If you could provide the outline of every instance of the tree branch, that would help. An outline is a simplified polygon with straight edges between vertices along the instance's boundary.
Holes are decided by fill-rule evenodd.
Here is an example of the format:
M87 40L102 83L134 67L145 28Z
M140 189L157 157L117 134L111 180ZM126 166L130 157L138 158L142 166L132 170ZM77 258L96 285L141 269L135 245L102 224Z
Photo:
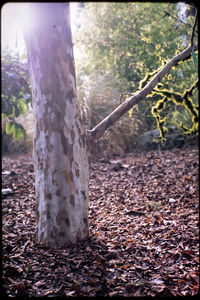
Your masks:
M191 48L193 51L193 44L194 40L195 28L197 24L197 18L198 12L196 8L195 20L194 23L192 30L191 39Z
M109 115L103 120L94 128L92 130L88 130L87 132L88 138L90 142L90 145L96 141L103 136L104 132L118 120L122 115L128 111L135 105L142 101L148 94L150 94L153 89L162 79L169 71L172 67L177 65L180 61L183 61L191 57L191 55L192 49L190 44L187 48L177 55L172 58L152 79L141 91L137 91L134 95L130 97L124 102L120 105ZM193 51L195 51L198 49L198 45L195 45Z
M166 17L164 16L169 16L173 19L180 22L185 25L191 28L193 28L191 24L190 26L190 24L185 22L179 18L175 16L174 16L165 10L163 10L159 8L156 8L159 10L165 13L165 14L162 18ZM194 34L196 35L199 33L196 31L194 31Z

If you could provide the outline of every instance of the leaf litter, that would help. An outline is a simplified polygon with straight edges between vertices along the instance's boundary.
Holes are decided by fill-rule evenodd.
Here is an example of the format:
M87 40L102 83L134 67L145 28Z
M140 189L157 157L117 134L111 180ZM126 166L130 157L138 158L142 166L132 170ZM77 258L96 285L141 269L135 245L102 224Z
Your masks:
M90 198L89 209L90 231L90 238L75 245L67 246L57 250L47 249L37 244L35 240L36 217L35 212L34 177L34 169L31 155L6 156L2 158L2 264L3 294L8 296L37 297L46 296L50 297L57 296L175 296L195 295L199 290L199 229L198 154L198 148L186 147L169 151L136 153L121 157L90 162L90 171L89 194Z

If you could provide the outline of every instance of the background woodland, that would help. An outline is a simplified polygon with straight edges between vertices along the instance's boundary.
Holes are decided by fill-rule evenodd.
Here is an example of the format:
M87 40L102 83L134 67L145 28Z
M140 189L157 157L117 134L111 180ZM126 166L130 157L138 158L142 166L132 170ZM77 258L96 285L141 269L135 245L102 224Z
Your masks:
M78 96L82 115L86 128L91 129L103 119L128 97L138 90L139 84L146 74L155 70L160 66L163 60L167 60L183 49L189 44L194 20L195 8L191 5L172 3L143 3L129 2L125 3L109 2L100 3L78 3L76 24L73 28L73 37ZM29 152L32 148L33 121L30 84L26 54L22 56L8 50L2 53L2 94L3 130L3 153L22 152ZM151 112L152 108L160 98L156 95L150 99L146 99L134 107L132 111L124 116L96 143L94 152L109 154L123 154L134 149L138 136L156 128L156 121ZM197 78L198 74L197 65L190 59L173 69L162 81L163 87L171 92L183 93L184 89L189 89ZM189 111L183 106L170 102L161 114L162 117L166 117L165 126L180 131L179 127L181 122L188 127L192 127L192 119ZM197 105L197 89L193 94L193 102ZM18 141L13 140L13 135Z

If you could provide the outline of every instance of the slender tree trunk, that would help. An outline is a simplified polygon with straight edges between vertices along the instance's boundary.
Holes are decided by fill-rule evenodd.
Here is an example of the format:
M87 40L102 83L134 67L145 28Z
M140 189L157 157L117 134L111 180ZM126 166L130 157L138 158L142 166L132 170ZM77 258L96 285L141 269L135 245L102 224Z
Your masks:
M76 82L69 12L69 3L32 3L30 7L32 19L31 26L27 32L24 27L24 35L27 48L29 65L31 77L34 118L34 148L35 182L37 210L37 242L49 247L57 248L67 243L75 243L79 240L86 238L89 232L88 225L88 183L89 179L88 170L88 153L85 130L81 121L76 92Z

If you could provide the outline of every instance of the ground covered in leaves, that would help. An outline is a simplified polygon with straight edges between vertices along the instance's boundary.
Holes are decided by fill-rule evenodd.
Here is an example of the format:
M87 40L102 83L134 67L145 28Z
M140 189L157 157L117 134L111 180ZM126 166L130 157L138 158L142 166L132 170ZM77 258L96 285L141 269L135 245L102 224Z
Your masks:
M90 230L90 238L76 245L57 250L46 249L35 243L35 226L34 170L31 156L7 156L2 159L2 241L3 293L9 296L115 296L156 296L195 295L199 289L199 276L198 272L199 254L199 237L198 163L198 148L186 148L169 151L140 153L112 159L103 159L97 162L91 162L90 175L90 203L89 208Z

